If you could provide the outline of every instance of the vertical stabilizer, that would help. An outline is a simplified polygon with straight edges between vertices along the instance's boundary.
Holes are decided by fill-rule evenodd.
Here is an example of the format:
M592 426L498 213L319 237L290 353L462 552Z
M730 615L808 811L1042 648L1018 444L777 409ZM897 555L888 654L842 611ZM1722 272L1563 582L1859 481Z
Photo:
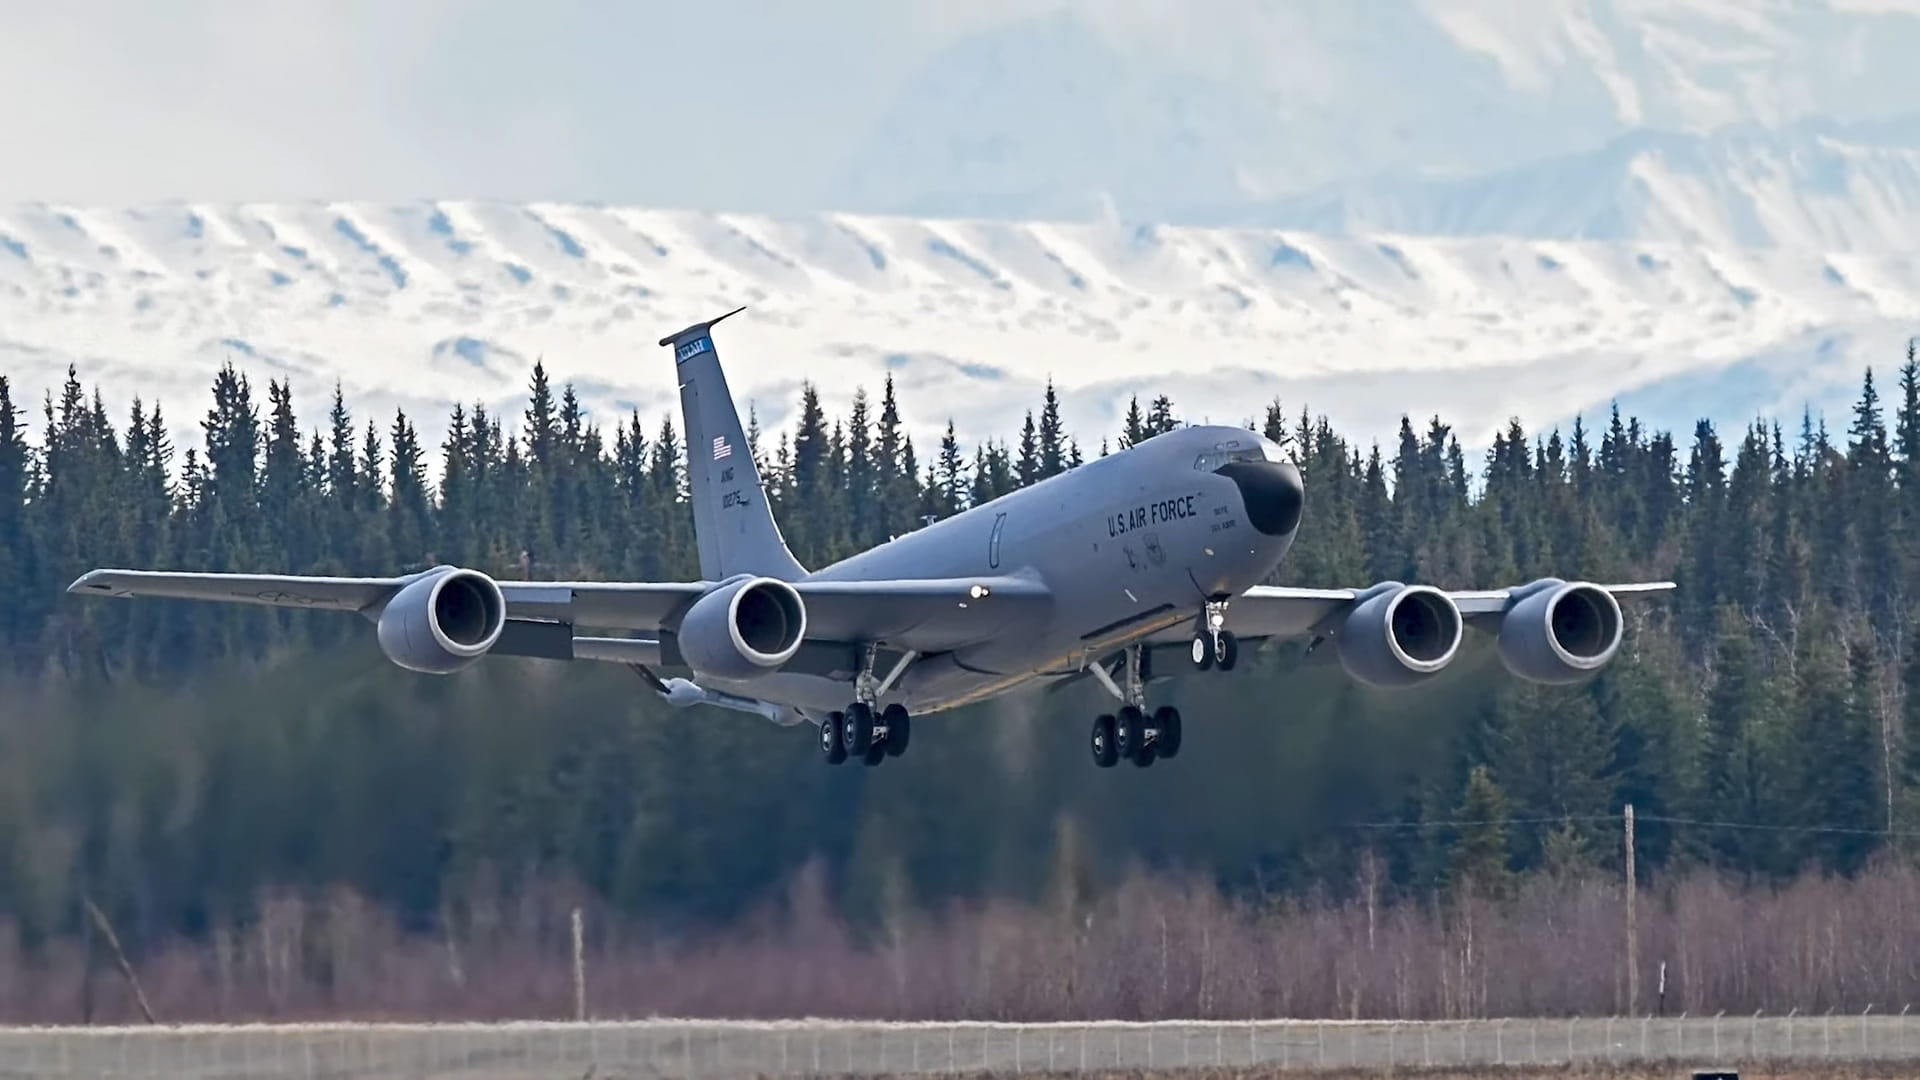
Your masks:
M746 572L793 582L807 574L789 550L772 515L761 478L751 454L710 334L713 326L744 308L739 308L707 322L698 323L661 339L659 345L673 347L680 392L688 458L690 492L702 578L715 581Z

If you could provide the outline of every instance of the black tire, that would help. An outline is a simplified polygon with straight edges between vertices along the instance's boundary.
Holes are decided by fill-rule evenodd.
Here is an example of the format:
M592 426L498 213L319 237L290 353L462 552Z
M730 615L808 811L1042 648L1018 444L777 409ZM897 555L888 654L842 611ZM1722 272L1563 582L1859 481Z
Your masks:
M873 746L873 736L874 722L871 708L863 703L856 702L848 707L844 715L843 728L843 739L849 756L864 757Z
M862 760L864 764L870 767L882 763L888 756L884 741L872 743Z
M882 724L888 729L883 744L887 756L897 757L905 753L908 747L911 731L911 716L905 707L897 703L887 706L882 713Z
M1162 706L1154 712L1153 722L1157 732L1154 742L1154 750L1158 757L1169 759L1176 757L1180 749L1182 733L1182 719L1179 710L1171 706Z
M1192 640L1190 658L1196 669L1203 671L1209 670L1214 664L1214 651L1210 635L1203 633L1198 633Z
M1130 757L1131 762L1137 767L1144 768L1152 765L1158 755L1155 744L1148 743L1140 746Z
M1219 636L1219 654L1217 658L1217 668L1221 671L1231 671L1237 661L1238 649L1237 638L1230 632L1222 631Z
M1116 718L1111 714L1101 714L1095 718L1090 735L1090 747L1095 765L1102 768L1112 767L1119 759L1117 741Z
M844 717L842 713L836 711L829 714L819 726L819 744L826 762L831 765L843 763L847 757L842 728Z
M1145 718L1140 709L1132 705L1122 706L1115 716L1116 728L1115 747L1119 758L1131 759L1136 755L1145 741Z

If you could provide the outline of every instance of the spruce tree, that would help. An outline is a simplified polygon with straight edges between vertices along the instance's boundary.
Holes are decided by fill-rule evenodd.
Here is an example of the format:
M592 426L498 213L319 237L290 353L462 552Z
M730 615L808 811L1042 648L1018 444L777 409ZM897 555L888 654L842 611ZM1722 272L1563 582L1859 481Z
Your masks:
M1507 891L1510 879L1507 798L1486 765L1475 765L1470 771L1462 798L1456 810L1458 837L1452 846L1448 862L1448 878L1452 889L1484 895L1503 895Z
M1046 386L1038 428L1039 480L1057 475L1066 470L1066 437L1059 409L1059 400L1053 383L1050 377Z
M1130 400L1123 422L1122 430L1119 440L1120 447L1124 449L1137 445L1148 437L1147 423L1140 407L1138 396L1134 395Z

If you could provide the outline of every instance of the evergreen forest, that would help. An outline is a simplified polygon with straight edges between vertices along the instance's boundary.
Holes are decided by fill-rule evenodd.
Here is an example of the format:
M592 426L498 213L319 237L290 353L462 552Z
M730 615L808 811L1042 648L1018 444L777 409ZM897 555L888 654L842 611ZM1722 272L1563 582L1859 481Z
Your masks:
M1093 769L1083 743L1102 691L1076 683L921 720L909 755L876 768L823 765L811 734L733 712L668 709L622 666L495 658L443 679L391 667L363 619L168 601L77 600L62 589L95 566L384 575L450 562L504 577L690 579L697 573L676 417L594 416L536 365L520 416L455 404L443 445L424 445L408 415L374 416L224 367L194 411L204 440L175 447L159 401L113 416L76 371L44 402L15 402L0 377L0 896L0 1018L69 1021L135 1017L121 960L162 1018L569 1015L570 914L584 912L595 1013L1033 1018L1187 1016L1451 1016L1895 1007L1920 997L1920 650L1920 364L1911 352L1882 379L1867 371L1850 417L1708 418L1677 434L1613 412L1603 427L1528 432L1516 421L1471 459L1444 418L1407 418L1389 444L1361 444L1300 403L1272 402L1244 422L1286 446L1307 480L1307 517L1276 583L1362 586L1385 578L1478 589L1545 577L1678 581L1669 598L1632 604L1621 655L1594 681L1561 689L1517 682L1483 646L1416 691L1374 691L1282 644L1243 656L1236 672L1154 686L1188 717L1182 756L1149 769ZM1181 424L1171 400L1135 401L1117 431L1068 432L1052 386L1007 439L915 446L891 381L832 417L809 386L790 429L749 431L778 518L801 562L815 567ZM1633 805L1640 926L1631 953L1623 936L1623 807Z

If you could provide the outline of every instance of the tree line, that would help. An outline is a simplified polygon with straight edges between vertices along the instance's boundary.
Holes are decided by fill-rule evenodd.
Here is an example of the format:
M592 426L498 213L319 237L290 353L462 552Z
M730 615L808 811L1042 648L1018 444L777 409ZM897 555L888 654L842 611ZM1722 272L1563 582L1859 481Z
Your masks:
M1816 416L1698 424L1683 440L1614 410L1603 427L1531 432L1513 421L1473 465L1445 421L1407 419L1385 447L1348 439L1326 417L1274 403L1246 421L1291 453L1307 480L1307 518L1276 583L1363 585L1384 578L1483 588L1542 576L1677 579L1673 599L1635 606L1622 655L1595 681L1561 689L1516 683L1483 648L1417 691L1375 692L1278 645L1247 658L1233 677L1185 680L1163 690L1193 721L1182 759L1148 771L1093 771L1080 744L1100 691L1081 686L1001 700L919 724L912 755L875 771L822 768L807 735L734 714L669 711L618 666L494 659L445 680L395 671L350 617L166 602L78 602L60 592L80 571L106 565L375 575L452 562L508 577L696 577L683 444L672 417L598 419L536 365L520 417L456 405L442 446L424 446L410 417L356 418L336 387L321 426L301 423L290 383L269 380L265 401L233 366L216 373L197 446L174 448L160 404L136 401L119 421L73 370L33 423L0 386L0 696L0 896L23 1002L107 965L83 903L96 901L135 960L232 980L240 942L279 942L285 984L342 1009L355 1004L345 958L375 925L448 971L500 957L548 955L559 895L594 907L601 941L771 941L795 880L816 873L827 925L875 964L909 932L992 935L991 910L1044 921L1068 880L1088 911L1140 880L1257 921L1310 908L1419 920L1440 936L1539 910L1543 894L1579 905L1622 872L1618 813L1636 806L1640 880L1668 899L1719 887L1749 906L1812 888L1913 890L1901 867L1920 822L1920 629L1906 613L1920 572L1920 371L1910 352L1888 404L1870 370L1843 433ZM892 382L831 418L810 386L790 429L748 432L784 530L801 561L816 566L1180 425L1171 400L1134 401L1118 430L1082 438L1065 430L1051 385L1012 439L915 448Z

